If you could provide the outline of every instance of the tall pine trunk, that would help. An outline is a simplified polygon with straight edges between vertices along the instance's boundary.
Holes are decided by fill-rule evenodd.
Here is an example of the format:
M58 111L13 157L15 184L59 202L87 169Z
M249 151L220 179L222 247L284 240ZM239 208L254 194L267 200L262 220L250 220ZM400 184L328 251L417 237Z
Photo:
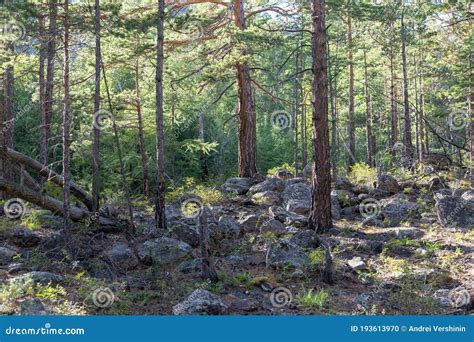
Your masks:
M240 177L252 177L257 173L256 160L256 120L255 107L252 94L252 90L250 70L249 64L245 61L243 62L238 62L236 66L237 70L237 80L239 107L239 142L238 165L238 173ZM244 0L234 0L234 20L236 27L243 31L246 27L245 19ZM242 57L245 58L248 54L247 48L243 48L241 52Z
M39 51L39 93L40 115L40 154L39 158L42 162L46 159L44 155L48 152L44 150L44 146L48 146L46 144L46 118L45 83L45 72L46 48L47 44L45 34L45 26L44 19L43 15L39 14L38 18L39 34L39 40L40 44Z
M366 124L367 146L367 161L369 166L375 166L374 155L374 151L373 149L374 145L373 141L374 139L372 131L372 124L371 99L369 91L368 78L368 71L366 51L364 49L364 84L365 94L366 116Z
M139 141L142 171L142 176L143 194L147 199L149 195L149 183L148 168L146 151L145 144L143 125L142 113L141 96L140 88L139 67L139 61L138 56L135 61L135 65L134 69L135 75L136 104L137 118L138 133Z
M70 167L70 137L71 115L70 79L69 58L69 0L64 0L64 22L63 26L64 32L64 44L63 77L64 97L63 120L63 159L62 166L63 188L63 208L64 228L66 236L70 235L71 222L70 213L70 184L71 180Z
M325 4L324 0L312 0L312 71L313 75L312 86L313 95L312 102L313 116L312 114L313 164L312 191L312 206L309 221L309 228L314 230L318 233L323 233L332 227L330 187L331 183L329 153L328 105L327 51L326 40L325 11Z
M406 29L404 23L404 14L402 11L401 22L401 35L402 57L403 81L403 92L404 114L403 140L404 146L403 150L404 154L404 161L407 167L411 167L413 160L413 149L411 129L411 120L409 104L408 79L408 68L406 54Z
M351 14L349 11L347 22L348 46L348 57L349 91L349 104L347 124L348 144L348 153L347 168L349 172L356 161L355 158L355 133L354 110L354 81L353 58L353 48L352 29L352 25Z
M391 37L389 50L390 66L390 90L391 112L391 119L390 123L391 125L390 146L390 150L394 156L396 153L395 146L398 142L398 116L397 101L396 78L395 59L394 55L393 46L393 23L390 24L391 30Z
M156 61L156 75L155 79L156 91L156 188L155 211L155 215L156 227L159 229L166 229L165 204L165 167L164 144L163 104L163 80L164 58L164 12L165 4L164 0L158 0L158 11L157 34Z
M56 0L50 0L49 5L49 27L46 56L46 77L44 105L44 121L40 128L41 141L40 152L40 162L44 165L48 165L49 146L51 135L51 127L53 107L54 85L54 61L55 63L57 24L56 26L58 5Z
M100 88L101 78L101 47L100 24L100 5L99 0L95 0L95 14L94 18L95 38L95 82L94 105L94 116L98 114L101 108ZM93 213L97 212L99 208L100 180L100 128L93 124L93 135L92 158L92 209Z

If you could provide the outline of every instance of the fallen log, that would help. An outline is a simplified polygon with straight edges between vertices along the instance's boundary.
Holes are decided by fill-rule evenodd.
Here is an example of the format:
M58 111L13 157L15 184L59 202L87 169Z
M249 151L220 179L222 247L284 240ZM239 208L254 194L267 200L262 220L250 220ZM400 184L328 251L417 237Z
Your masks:
M44 177L51 181L60 187L64 186L63 185L62 177L58 174L46 166L35 160L19 152L9 148L5 149L0 149L0 155L10 160L32 168L34 170L42 177ZM89 196L87 192L82 189L75 183L71 181L71 194L81 201L86 206L89 211L92 211L92 200Z
M16 197L39 206L44 209L50 210L54 214L63 216L63 202L51 196L36 192L24 186L21 186L17 184L6 181L3 177L0 177L0 190L13 197ZM90 211L71 205L70 212L70 216L73 221L80 221L85 220L94 216ZM122 226L121 222L111 218L103 216L98 216L100 226L106 227L106 231L117 231Z

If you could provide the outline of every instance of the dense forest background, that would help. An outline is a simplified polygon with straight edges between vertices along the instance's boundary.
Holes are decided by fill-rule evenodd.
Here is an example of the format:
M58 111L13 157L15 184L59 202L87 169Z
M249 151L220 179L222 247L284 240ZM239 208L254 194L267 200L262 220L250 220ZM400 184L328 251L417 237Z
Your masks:
M281 0L34 1L0 0L0 195L0 314L83 314L87 313L136 314L193 314L254 313L313 314L328 313L383 314L466 313L473 309L474 184L472 108L473 2L452 0Z

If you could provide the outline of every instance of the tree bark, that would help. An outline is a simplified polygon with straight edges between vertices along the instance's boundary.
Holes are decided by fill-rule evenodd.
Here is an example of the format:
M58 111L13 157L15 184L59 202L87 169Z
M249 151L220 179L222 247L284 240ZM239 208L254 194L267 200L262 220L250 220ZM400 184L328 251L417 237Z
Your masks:
M95 29L95 82L94 105L94 114L93 122L95 122L95 115L98 115L101 108L100 88L101 76L101 47L100 24L100 13L101 13L99 0L95 0L94 31ZM93 130L92 163L92 212L97 212L99 209L100 179L100 130L95 123L92 128Z
M404 14L402 8L401 23L401 32L402 58L403 80L403 92L404 114L404 132L403 136L404 144L403 150L404 154L404 162L407 167L411 167L413 160L413 147L411 129L411 122L409 98L408 85L408 70L406 54L406 29L404 23Z
M349 104L347 124L348 144L348 153L347 168L350 173L352 166L356 163L355 154L355 133L354 110L354 81L353 58L353 48L352 29L352 25L351 14L349 11L347 21L348 43L348 57L349 89Z
M313 92L312 106L313 110L312 130L313 150L312 206L309 221L309 228L314 230L318 233L323 233L332 227L330 189L331 183L329 153L328 107L327 51L326 40L325 11L325 4L324 0L312 0L312 57L313 61L312 68L313 78L312 82Z
M371 103L371 99L369 91L368 80L368 70L366 52L364 49L364 82L365 94L366 116L366 124L367 146L367 161L369 166L374 167L375 165L374 161L373 140L374 138L372 132L372 122Z
M337 131L337 117L338 119L337 109L337 63L335 63L334 68L334 74L332 77L330 72L331 68L329 66L329 89L331 105L331 123L332 121L331 130L331 157L332 175L332 179L336 180L338 172L337 168L338 154ZM330 46L328 42L328 61L330 61ZM335 57L337 60L338 47L337 45Z
M138 127L138 134L139 138L140 152L142 168L143 192L145 197L148 198L149 194L149 186L148 165L146 151L144 135L142 113L141 98L139 72L139 62L138 57L135 61L135 76L136 98L137 121Z
M215 266L215 262L210 249L210 240L208 222L208 210L205 204L201 210L199 218L200 247L201 251L202 267L202 276L204 279L208 279L214 282L218 280L217 272Z
M396 75L393 46L393 23L391 23L391 31L392 35L390 43L389 51L390 65L390 88L391 110L391 125L390 146L390 150L394 156L396 151L394 147L398 142L398 118L396 82Z
M63 189L63 208L64 228L66 236L70 235L71 224L70 219L71 219L70 196L70 181L71 177L70 170L70 137L71 115L71 109L69 63L69 0L65 0L64 3L64 59L63 63L64 67L63 71L64 95L63 124L63 158L62 167Z
M157 34L156 61L156 76L155 80L156 90L156 186L157 188L155 204L155 213L156 227L159 229L166 229L165 204L165 167L164 144L163 110L163 80L164 58L164 10L165 4L164 0L158 0L158 11Z
M44 160L48 158L44 156L47 155L47 151L45 150L45 146L47 146L47 137L46 133L47 129L46 126L47 122L46 113L46 102L45 98L46 94L45 83L45 65L47 45L45 34L45 30L44 17L40 13L38 17L39 35L39 41L40 45L39 50L39 94L40 116L40 154L39 159Z
M25 166L29 167L38 173L39 176L45 178L60 187L63 187L63 178L55 172L39 162L21 153L9 148L0 150L0 154L3 159L7 159L14 163L18 163ZM82 189L75 183L71 181L70 186L71 194L81 201L88 209L92 211L92 200L86 192Z
M56 32L57 10L58 5L56 0L51 0L49 4L49 30L46 55L47 60L46 71L45 99L44 108L44 125L42 125L40 129L41 133L41 141L39 162L44 165L48 165L49 143L51 135L51 126L53 107L54 81L54 66L56 47Z
M237 79L239 106L239 143L238 166L238 171L239 177L252 177L257 173L256 160L256 120L255 107L252 94L252 90L250 70L249 64L246 61L237 63ZM246 27L245 19L244 0L234 0L234 20L236 27L243 31ZM240 53L244 59L249 54L245 47Z

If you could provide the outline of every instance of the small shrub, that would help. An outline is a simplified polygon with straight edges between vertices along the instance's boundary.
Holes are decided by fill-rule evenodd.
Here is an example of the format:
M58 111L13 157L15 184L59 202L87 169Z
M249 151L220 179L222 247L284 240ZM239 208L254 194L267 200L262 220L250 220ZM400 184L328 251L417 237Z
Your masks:
M316 292L313 292L313 289L311 289L307 291L304 291L298 295L298 300L300 304L307 308L314 308L321 309L327 302L329 298L329 293L326 289L322 289Z
M372 186L374 181L377 175L376 169L369 166L363 163L357 163L352 167L348 178L352 183L368 186Z

